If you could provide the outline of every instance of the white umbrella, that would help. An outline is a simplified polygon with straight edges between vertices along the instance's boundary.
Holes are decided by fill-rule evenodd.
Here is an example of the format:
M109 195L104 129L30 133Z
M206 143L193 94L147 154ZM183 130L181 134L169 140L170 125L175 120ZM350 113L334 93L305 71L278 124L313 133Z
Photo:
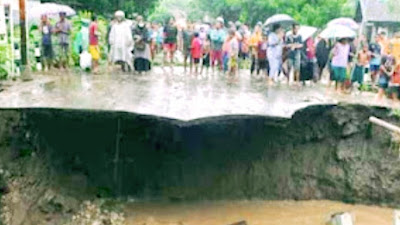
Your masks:
M301 37L302 37L302 41L306 41L307 39L311 37L316 33L318 29L316 27L306 26L300 26L300 28L298 32ZM291 30L287 32L287 36L292 34L292 32Z
M328 23L328 26L341 25L345 26L351 29L356 30L360 28L359 24L352 19L351 18L347 18L343 17L344 18L339 18L332 20Z
M264 25L266 26L270 26L276 24L280 24L284 26L291 25L295 23L295 20L290 16L286 14L277 14L267 19Z
M341 25L333 25L326 28L326 29L321 32L320 37L327 39L331 39L335 38L339 39L344 38L353 38L357 36L356 32L349 28L345 26Z
M76 15L76 12L70 7L66 5L62 5L53 3L46 3L35 6L28 11L28 18L32 20L39 19L40 19L42 15L46 15L49 17L54 18L58 17L61 12L65 12L67 16L72 16Z

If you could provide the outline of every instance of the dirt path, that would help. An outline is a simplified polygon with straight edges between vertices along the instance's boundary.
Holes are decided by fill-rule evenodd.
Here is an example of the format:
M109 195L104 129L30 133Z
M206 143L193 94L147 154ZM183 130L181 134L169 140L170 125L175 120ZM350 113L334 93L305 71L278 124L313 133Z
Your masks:
M388 225L392 224L392 219L393 209L360 205L350 205L336 202L326 201L305 201L301 202L285 201L242 201L240 202L219 202L197 203L133 203L128 206L126 210L128 218L128 225L176 225L180 224L191 225L224 225L243 220L246 220L251 225L303 225L323 225L332 213L347 211L353 213L356 225Z

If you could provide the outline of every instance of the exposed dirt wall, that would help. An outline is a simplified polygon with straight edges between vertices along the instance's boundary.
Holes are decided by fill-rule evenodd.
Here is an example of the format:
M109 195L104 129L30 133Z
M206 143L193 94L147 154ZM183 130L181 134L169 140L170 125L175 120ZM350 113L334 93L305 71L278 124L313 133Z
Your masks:
M369 125L368 117L373 115L400 125L399 119L389 115L389 110L359 106L316 106L299 111L290 119L255 116L229 116L203 119L187 122L119 112L36 109L0 110L0 137L2 150L12 149L12 155L31 154L46 155L46 160L66 186L71 186L70 190L86 190L102 197L118 195L152 199L157 198L167 198L173 200L225 199L328 199L354 202L400 204L400 165L398 148L390 133L379 127Z

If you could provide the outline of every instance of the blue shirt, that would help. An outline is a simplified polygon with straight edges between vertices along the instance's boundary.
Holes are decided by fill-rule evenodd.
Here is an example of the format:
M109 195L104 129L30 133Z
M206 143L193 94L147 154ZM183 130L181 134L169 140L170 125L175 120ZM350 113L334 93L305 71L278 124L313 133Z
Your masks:
M210 33L211 45L211 46L213 50L222 50L223 45L226 37L226 34L224 30L222 29L212 29Z
M382 57L381 56L381 46L379 44L373 43L374 44L370 44L370 50L372 54L372 57L370 63L372 65L377 66L381 64Z

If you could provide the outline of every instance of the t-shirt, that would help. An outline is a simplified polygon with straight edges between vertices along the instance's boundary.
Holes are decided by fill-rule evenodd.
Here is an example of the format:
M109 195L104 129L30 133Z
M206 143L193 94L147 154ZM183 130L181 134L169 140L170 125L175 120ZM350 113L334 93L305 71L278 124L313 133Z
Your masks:
M332 59L332 66L337 67L343 67L347 68L348 62L349 62L350 46L349 44L345 44L337 43L334 48L333 53L334 51L334 55Z
M52 37L51 39L52 31L53 29L51 25L44 25L42 28L42 44L45 45L51 45L52 43Z
M190 49L191 47L193 36L193 32L191 31L185 30L183 33L183 43L185 51L186 49Z
M263 60L265 60L267 57L267 53L268 43L266 42L260 41L258 44L257 53L258 55L258 59Z
M233 57L237 57L239 53L239 40L238 42L237 38L232 38L232 41L231 39L229 46L230 44L230 56Z
M214 50L222 50L226 36L225 31L222 29L214 29L210 31L211 47Z
M199 39L198 37L193 39L192 43L191 47L192 45L191 52L192 58L196 59L200 59L202 56L202 50L200 37Z
M372 57L370 63L372 65L373 65L377 66L381 64L381 51L382 53L381 47L380 45L376 43L371 43L369 49L371 51Z
M302 37L300 35L296 35L290 34L286 39L286 44L302 44ZM289 56L292 59L296 59L301 53L301 48L297 48L295 49L290 49Z
M90 45L98 45L98 36L96 35L98 28L98 24L96 22L92 22L89 27L89 41Z
M61 30L60 31L58 34L59 38L59 43L63 45L65 44L69 44L69 34L71 30L71 26L69 22L65 20L63 21L59 21L56 25L57 29Z
M390 42L391 48L391 54L396 60L396 62L399 62L400 60L400 38L395 38Z
M169 44L175 44L177 43L177 39L178 31L176 27L167 25L169 26L165 26L164 31L164 43Z

